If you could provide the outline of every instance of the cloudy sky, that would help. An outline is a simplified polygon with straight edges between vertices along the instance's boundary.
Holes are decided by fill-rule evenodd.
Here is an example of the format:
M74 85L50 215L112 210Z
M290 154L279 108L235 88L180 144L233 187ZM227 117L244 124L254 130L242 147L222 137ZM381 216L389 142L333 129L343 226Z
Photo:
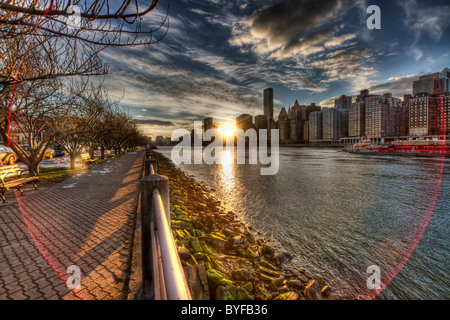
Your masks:
M169 136L174 129L193 127L193 121L212 116L219 122L233 121L237 115L247 112L255 116L262 113L262 90L268 87L274 88L275 118L282 106L289 107L297 98L300 104L314 103L329 106L333 98L343 94L355 95L362 89L368 89L373 93L392 92L397 98L411 92L412 81L421 75L439 71L450 66L450 5L449 1L391 0L378 1L330 0L257 0L161 0L156 10L144 18L143 25L157 25L166 14L170 5L168 35L158 44L144 47L110 48L102 53L102 57L111 67L105 83L112 97L122 97L122 105L142 126L146 134ZM365 12L370 5L378 5L381 10L381 30L369 30L365 24L370 15Z

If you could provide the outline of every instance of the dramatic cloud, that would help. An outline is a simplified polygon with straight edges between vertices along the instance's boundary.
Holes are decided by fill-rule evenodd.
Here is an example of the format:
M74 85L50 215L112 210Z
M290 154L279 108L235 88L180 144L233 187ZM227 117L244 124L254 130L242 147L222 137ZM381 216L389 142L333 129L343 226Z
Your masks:
M232 121L241 113L261 114L263 102L262 91L268 87L274 87L275 111L292 104L297 98L302 105L314 102L326 105L334 105L334 97L356 95L362 89L370 89L372 93L390 92L399 97L411 91L414 74L437 72L448 65L449 17L449 4L442 0L427 1L409 0L398 2L382 2L382 30L369 30L366 26L368 0L330 0L238 0L160 0L156 11L141 21L146 26L157 26L166 15L167 6L170 1L169 30L163 41L151 47L109 48L100 54L110 66L110 73L104 80L111 97L120 100L123 107L149 134L169 136L174 128L192 126L193 121L212 116L218 121ZM427 47L422 39L430 39Z
M330 38L336 33L330 30L318 30L318 28L337 20L351 8L359 3L359 1L335 0L316 1L304 0L300 1L296 0L284 0L265 8L257 10L247 19L242 20L240 25L233 30L233 36L230 40L230 44L242 47L249 46L255 52L259 54L264 54L276 52L277 57L286 57L297 53L304 47L314 48L314 44L322 43Z

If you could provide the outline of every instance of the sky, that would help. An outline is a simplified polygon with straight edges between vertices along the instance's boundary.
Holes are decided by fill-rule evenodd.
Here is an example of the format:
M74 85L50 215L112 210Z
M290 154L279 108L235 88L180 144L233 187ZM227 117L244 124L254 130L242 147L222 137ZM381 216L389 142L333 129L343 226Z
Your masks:
M412 91L412 82L422 75L441 71L450 65L450 5L449 1L391 0L321 0L271 0L265 1L243 0L161 0L156 9L143 19L142 26L157 26L168 12L168 22L160 32L168 31L166 37L156 45L110 48L102 52L101 57L111 67L104 83L111 97L121 100L121 104L149 136L169 136L177 128L193 128L193 122L212 116L219 123L234 122L238 114L247 113L255 116L263 113L263 90L270 87L274 89L274 115L276 119L281 108L292 106L297 99L300 105L314 103L323 106L333 106L333 99L341 95L356 96L360 90L367 89L374 94L390 93L400 98ZM371 4L380 7L381 29L368 29L366 21L372 15L366 11Z

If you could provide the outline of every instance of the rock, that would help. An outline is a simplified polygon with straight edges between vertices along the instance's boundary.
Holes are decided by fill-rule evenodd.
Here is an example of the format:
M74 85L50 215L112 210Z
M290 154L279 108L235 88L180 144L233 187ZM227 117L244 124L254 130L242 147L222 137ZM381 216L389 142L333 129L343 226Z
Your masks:
M295 292L291 291L278 295L280 296L275 297L274 300L298 300L299 295Z
M225 239L214 234L211 234L205 239L214 246L220 251L224 250L226 243L226 239Z
M264 272L264 273L276 278L280 276L280 274L276 271L266 268L260 265L258 269L262 272Z
M192 229L192 228L191 224L185 221L179 220L172 220L171 223L172 227L176 228L185 229Z
M178 247L178 253L180 257L180 259L184 260L189 258L190 254L190 252L187 248L183 247Z
M273 258L273 257L275 253L274 249L266 243L264 243L261 249L261 254L269 258Z
M283 253L280 253L275 256L275 260L277 264L279 266L288 262L293 259L292 255L289 254L285 252L281 252Z
M260 300L269 300L272 298L272 294L262 286L257 285L256 284L255 289L256 298Z
M259 275L260 280L265 281L270 283L271 282L276 280L277 279L273 277L261 272Z
M202 253L203 251L199 242L198 239L193 237L193 238L190 239L190 243L192 247L196 254L197 253Z
M184 268L187 283L193 300L209 300L210 296L207 276L206 275L205 269L203 265L194 265Z
M250 248L247 248L244 253L243 256L250 259L254 259L257 258L257 254Z
M332 288L328 285L327 285L323 287L321 291L322 295L326 297L328 297L330 294L332 290Z
M276 280L270 282L268 287L270 291L271 289L272 293L273 291L278 292L278 288L275 281Z
M305 270L303 267L300 267L298 270L299 273L302 274L306 271Z
M298 280L288 280L287 283L290 287L301 290L302 288L303 290L304 285L302 281Z
M249 247L249 242L248 244L247 238L241 235L238 235L232 239L232 246L240 248L245 249Z
M232 276L232 280L233 279L237 281L247 281L251 279L251 276L249 271L245 269L239 269L231 272Z
M215 292L215 296L216 300L248 300L250 299L250 295L248 294L247 290L242 287L238 287L233 285L230 285L226 286L220 286L216 288Z
M218 300L234 300L234 299L230 292L223 286L218 286L215 291L215 299Z
M268 262L264 260L261 260L260 263L260 265L266 268L270 269L274 271L277 271L277 268Z
M304 290L304 296L306 300L318 300L319 295L318 294L320 291L320 286L316 280L310 280L306 286Z
M232 281L223 273L215 269L210 269L206 271L206 274L208 279L209 287L213 290L214 290L219 286L224 286L231 285Z

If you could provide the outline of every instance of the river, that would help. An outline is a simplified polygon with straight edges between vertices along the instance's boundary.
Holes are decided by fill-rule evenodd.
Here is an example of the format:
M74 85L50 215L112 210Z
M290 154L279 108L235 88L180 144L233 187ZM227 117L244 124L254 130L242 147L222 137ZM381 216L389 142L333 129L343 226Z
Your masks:
M365 295L383 299L450 299L449 258L450 166L450 159L400 156L374 156L350 154L335 149L307 148L280 148L278 174L265 176L260 175L260 165L239 165L228 155L223 164L182 164L177 166L197 181L213 189L217 198L223 201L226 208L235 212L242 220L258 229L278 248L293 255L292 265L303 267L312 274L319 274L339 292L349 296ZM380 271L382 291L367 287L367 279L373 274L368 272L368 266L377 266ZM157 151L170 158L171 147L161 147Z

